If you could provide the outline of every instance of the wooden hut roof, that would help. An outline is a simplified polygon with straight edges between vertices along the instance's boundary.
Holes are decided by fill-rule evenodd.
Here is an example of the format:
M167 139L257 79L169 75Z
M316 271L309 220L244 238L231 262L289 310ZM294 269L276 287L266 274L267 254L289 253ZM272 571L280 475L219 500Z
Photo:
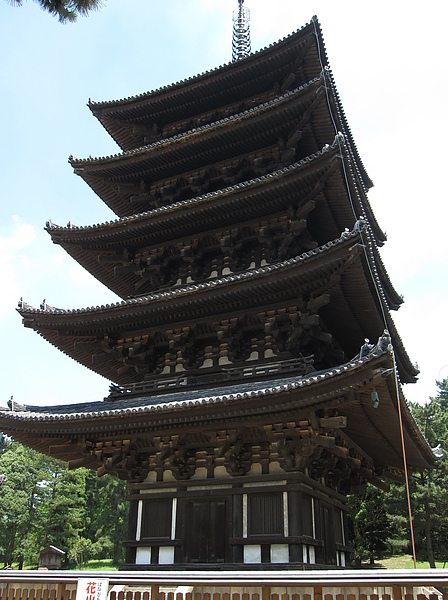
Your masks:
M243 100L242 106L250 107L257 104L257 96L269 98L273 90L277 94L303 85L325 72L329 80L332 93L337 102L337 113L341 120L340 129L349 139L357 167L367 187L372 185L358 154L330 71L320 24L315 16L312 21L294 33L244 59L226 64L213 70L159 89L121 100L101 102L89 101L89 108L124 151L144 146L149 135L161 140L168 124L184 121L184 129L188 130L193 117L201 116L196 123L211 122L219 107L226 107L224 114L235 114L235 102Z

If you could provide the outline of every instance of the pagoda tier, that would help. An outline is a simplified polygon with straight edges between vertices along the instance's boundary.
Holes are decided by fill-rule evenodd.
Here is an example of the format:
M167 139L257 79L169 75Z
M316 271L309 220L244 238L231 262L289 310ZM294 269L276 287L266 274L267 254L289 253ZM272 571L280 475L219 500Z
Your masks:
M320 36L319 26L311 23L273 47L267 48L249 57L243 66L239 60L209 72L161 89L124 100L97 103L89 100L89 108L123 150L130 150L148 143L219 119L231 114L235 114L278 95L282 92L307 82L322 69L314 38L316 30ZM324 65L327 59L323 56Z
M383 315L371 276L361 231L358 226L352 233L344 233L343 237L293 259L198 284L157 293L105 307L71 311L58 310L48 306L36 310L23 303L19 309L26 326L35 329L42 336L74 359L120 385L144 381L150 388L161 389L176 385L196 386L213 380L217 383L235 378L254 377L260 377L260 365L274 362L269 373L284 369L284 361L295 359L299 370L310 364L316 369L330 368L355 356L364 337L375 339L384 329ZM387 327L392 332L402 382L415 381L417 372L410 362L395 330L392 320L388 317ZM308 354L313 359L300 366Z
M380 235L366 198L361 203L355 194L354 208L348 200L344 203L337 200L347 197L346 176L340 154L340 147L338 142L288 167L261 177L198 197L178 202L138 215L91 227L60 227L48 222L47 229L54 243L59 244L85 268L117 294L123 298L219 276L226 272L238 273L250 267L254 268L293 257L339 236L346 226L352 228L356 220L353 207L358 215L366 214L368 222L373 222L376 234ZM387 300L391 308L397 308L402 300L384 277L382 282L390 291Z
M330 71L325 71L307 84L250 110L161 141L111 157L80 160L70 156L70 162L75 170L116 214L122 217L164 206L240 183L266 174L294 163L333 143L336 132L341 130L348 142L347 152L352 162L351 183L358 194L365 196L365 191L371 184L366 176L361 177L349 136L341 119L336 95L331 86ZM369 210L376 237L380 243L385 239Z
M349 554L345 494L368 482L384 489L388 479L400 478L404 470L400 431L402 423L409 468L416 470L433 466L435 459L406 406L399 383L415 382L418 372L409 359L389 313L403 302L391 284L377 249L386 241L366 197L372 184L356 151L328 65L317 20L273 46L232 64L166 88L121 101L88 105L124 151L116 156L84 160L69 158L73 168L117 215L119 220L89 227L47 225L47 232L78 262L124 300L115 304L82 310L60 310L44 303L38 310L21 301L18 308L24 324L78 362L114 382L104 402L46 408L12 405L0 413L0 428L37 450L68 461L70 467L85 466L126 479L131 506L125 569L208 568L214 563L226 568L321 568L346 565Z
M341 460L352 462L352 468L359 471L362 463L371 470L371 480L375 475L377 485L384 478L395 479L402 468L402 462L393 361L389 337L385 335L363 355L335 368L301 377L272 377L269 382L228 383L219 387L206 388L201 391L173 391L169 394L142 395L137 393L117 392L101 402L47 407L13 405L11 410L0 412L1 426L7 425L14 437L39 451L69 461L72 468L82 465L120 475L124 479L130 478L124 463L132 456L132 448L140 454L154 455L148 462L132 474L131 480L135 482L146 480L149 470L159 471L158 480L163 479L163 472L172 467L172 456L176 448L181 449L180 441L174 442L175 434L186 439L200 432L204 435L190 461L193 470L188 477L176 473L176 479L192 478L203 451L214 437L215 444L219 439L218 430L241 430L261 426L266 440L304 440L316 447L325 448ZM434 462L434 456L412 418L400 391L400 402L404 417L407 452L410 467L414 469L426 468ZM153 440L166 439L171 451L161 455L163 444L156 448L155 443L143 445L135 440L146 437ZM375 406L371 398L373 388L378 392L379 405ZM241 471L248 472L252 461L259 462L260 457L251 459ZM237 435L231 444L224 444L226 436L221 434L220 446L236 444ZM301 433L296 430L297 423L306 420ZM223 460L214 460L215 466L227 462L222 451ZM238 472L227 463L225 468L238 476ZM335 481L335 488L342 490L345 484ZM304 460L304 465L310 466L310 460ZM356 455L359 462L349 460ZM287 471L295 470L291 463ZM285 447L283 463L288 452ZM290 446L290 460L294 456Z
M264 49L249 56L243 61L235 61L211 71L163 88L133 97L116 101L100 102L89 101L89 108L124 151L135 149L156 141L217 121L253 108L286 92L302 86L321 74L329 66L319 22L315 16L312 21L301 29ZM340 130L349 137L351 148L356 149L337 95L331 73L327 70L328 82L338 106L338 117L341 121ZM372 185L355 150L357 166L368 188Z
M231 569L344 567L349 561L345 494L366 481L387 490L389 480L400 480L402 469L398 401L401 406L409 469L422 469L432 465L435 458L410 415L400 391L398 400L394 374L394 362L388 335L380 337L378 344L345 365L306 377L272 377L269 382L229 384L193 392L175 391L168 395L115 394L101 402L47 408L12 406L12 411L0 411L0 426L34 449L68 461L71 468L82 466L96 469L99 475L110 473L126 479L131 507L125 569L186 568L193 563L198 567L216 563ZM372 401L372 391L378 393L379 403Z

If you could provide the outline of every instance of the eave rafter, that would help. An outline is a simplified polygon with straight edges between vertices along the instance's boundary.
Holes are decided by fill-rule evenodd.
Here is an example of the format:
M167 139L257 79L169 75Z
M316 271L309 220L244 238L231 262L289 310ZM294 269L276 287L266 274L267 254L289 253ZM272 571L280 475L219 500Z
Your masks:
M283 89L287 90L293 77L296 87L312 79L313 75L320 72L320 59L327 63L325 55L319 58L316 46L315 26L313 22L283 40L248 57L242 65L240 61L233 62L207 73L146 94L113 102L96 103L89 100L89 107L110 134L124 150L128 150L142 145L142 140L140 126L144 124L152 130L163 131L177 121L210 120L206 113L217 109L224 111L230 100L234 103L255 93L262 94L271 89L276 90L277 82L283 80Z
M179 480L189 480L197 469L205 467L212 476L216 467L223 466L232 477L247 475L254 463L260 463L267 468L270 462L277 461L286 473L302 472L306 467L317 479L325 478L341 492L348 492L365 480L382 489L388 489L388 484L382 480L383 472L375 467L374 460L343 432L347 427L347 416L339 415L337 410L326 408L320 417L315 413L309 418L253 427L223 428L219 431L210 429L200 433L190 431L161 435L151 435L145 438L138 435L102 442L88 441L53 445L49 447L49 455L56 457L79 456L68 461L70 469L86 466L96 468L98 475L110 474L128 479L131 472L131 482L142 481L150 471L155 471L157 479L163 480L163 471L168 470ZM396 467L392 472L399 477Z
M186 368L187 355L171 353L165 331L171 327L186 328L192 321L212 324L216 331L216 322L226 318L227 314L237 315L245 307L243 313L259 311L260 299L269 297L272 311L289 301L293 305L299 289L308 296L307 301L330 293L331 303L319 307L319 315L310 318L307 327L300 325L294 335L274 324L271 337L264 344L272 343L274 353L305 348L303 340L310 334L317 344L303 354L314 354L326 364L355 355L366 331L372 331L372 340L385 328L377 305L371 313L373 307L368 272L364 266L365 256L361 245L352 244L360 232L354 231L326 247L293 260L203 284L165 293L161 293L98 310L94 316L88 311L22 312L25 324L39 331L44 337L81 363L116 382L124 384L136 382L149 375L157 378L163 370L171 377ZM211 368L216 370L230 350L217 343L216 339L192 345L194 359L188 368L209 361ZM157 331L161 336L155 346L148 345L133 356L119 341L147 334L152 338ZM389 329L397 343L397 355L403 381L409 381L412 368L391 320ZM82 339L91 344L92 336L98 340L98 349L81 353ZM356 323L357 318L360 324L348 336L345 328L338 330L334 323ZM346 296L353 289L358 290L349 303ZM250 352L260 352L261 348L249 345ZM107 336L107 348L104 347L103 336ZM300 343L298 347L294 347L296 336Z
M309 85L267 105L210 126L129 153L108 158L82 161L70 159L75 171L121 216L132 213L130 202L134 204L142 193L144 201L163 202L160 194L165 188L165 180L175 180L169 186L177 185L176 180L180 175L190 178L195 176L186 174L213 164L217 170L225 168L225 161L240 155L249 155L279 143L279 139L286 143L278 164L292 164L296 152L302 157L331 141L334 136L333 124L326 114L327 110L320 82L316 80ZM310 119L315 115L327 125L319 129L319 139L311 139ZM310 129L305 138L296 129L298 123L297 110L304 116L299 121L300 127ZM242 171L240 180L237 172L233 176L233 180L240 181L247 179ZM151 182L147 180L149 168L151 172ZM156 183L163 184L158 192ZM197 164L192 163L193 156ZM255 166L252 158L252 169Z
M384 478L399 478L402 468L401 455L396 434L398 428L392 355L388 345L391 339L383 336L368 356L320 373L270 381L271 387L258 383L249 392L236 385L221 389L221 396L216 396L216 389L186 394L180 391L160 396L128 395L120 391L102 402L50 409L28 408L8 412L0 411L0 426L20 441L26 438L28 445L40 451L69 461L72 468L82 465L97 469L99 474L109 472L134 481L142 481L150 470L155 470L158 478L169 468L180 480L191 477L197 467L224 466L232 476L240 476L255 462L278 461L285 470L285 475L299 471L307 464L312 477L325 477L328 484L340 486L342 492L365 480L384 488ZM425 468L433 463L434 457L413 420L407 417L404 422L409 469ZM374 388L379 392L380 407L373 406L370 394ZM400 402L405 405L400 391Z
M231 216L238 214L245 227L253 230L254 257L250 259L250 253L243 253L249 264L229 264L230 270L236 273L248 267L252 260L257 267L261 260L271 263L279 259L289 258L337 236L346 224L353 225L354 216L349 206L337 214L336 225L329 225L324 233L329 237L316 238L319 232L315 225L310 229L305 222L319 199L319 216L313 216L313 223L319 223L321 227L328 219L328 207L332 201L330 190L335 188L336 182L343 188L342 165L331 148L287 169L216 194L185 203L185 207L173 205L173 210L153 211L136 217L89 228L59 228L50 224L47 228L54 242L62 245L78 261L111 289L123 297L151 291L161 286L209 277L212 269L219 272L219 260L224 261L226 254L233 246L225 241L238 238L238 227L233 225L232 229L212 229L215 223L233 223ZM168 242L180 236L183 241L171 246ZM216 249L204 242L214 237ZM187 250L192 244L197 250L193 257ZM182 272L176 275L169 263ZM204 248L207 256L201 256L199 248ZM264 214L269 215L269 220L259 220ZM276 225L276 219L283 219L283 225ZM248 249L252 242L246 238L245 244ZM275 241L278 233L281 237L281 244ZM161 276L162 267L166 273ZM216 259L218 264L211 267ZM194 204L195 212L190 211Z

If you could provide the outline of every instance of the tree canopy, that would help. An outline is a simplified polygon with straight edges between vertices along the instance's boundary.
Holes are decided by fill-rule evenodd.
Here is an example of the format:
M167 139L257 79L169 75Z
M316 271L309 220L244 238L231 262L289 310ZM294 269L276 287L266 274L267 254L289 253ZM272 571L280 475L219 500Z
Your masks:
M446 517L448 513L448 497L446 493L448 486L448 379L437 383L439 390L437 395L425 404L411 403L410 408L413 416L431 447L436 449L440 457L433 469L419 473L411 473L409 482L415 542L417 558L428 562L430 567L435 567L436 560L444 562L448 560L448 523ZM357 560L380 558L384 554L412 553L406 494L404 483L393 483L389 492L382 494L370 486L349 498L349 505L352 518L353 543Z
M98 479L96 473L83 468L70 471L65 463L49 458L2 436L0 447L0 472L4 477L0 489L0 558L6 566L15 563L21 568L23 564L37 566L39 551L49 545L54 545L66 553L66 567L70 562L81 568L86 558L112 558L116 565L123 560L123 549L121 543L125 538L128 506L125 500L125 483L108 475Z
M115 565L123 560L122 542L126 537L128 514L124 482L109 476L97 477L96 472L85 469L69 470L66 464L38 453L0 434L0 559L5 564L37 566L38 552L48 545L54 545L66 553L65 567L71 564L81 568L87 558L113 558ZM448 561L448 496L446 492L448 485L448 380L438 383L439 393L424 405L410 404L413 416L432 448L439 446L443 454L432 470L410 475L410 489L417 557L435 567L435 561ZM390 492L381 492L370 485L349 497L349 508L351 516L351 542L357 561L368 560L372 563L383 556L411 553L406 493L403 483L392 483Z
M102 6L105 0L32 0L35 2L44 10L52 15L58 17L59 23L75 22L78 16L87 16L92 10L96 10ZM23 0L8 0L12 5L21 7L23 4Z

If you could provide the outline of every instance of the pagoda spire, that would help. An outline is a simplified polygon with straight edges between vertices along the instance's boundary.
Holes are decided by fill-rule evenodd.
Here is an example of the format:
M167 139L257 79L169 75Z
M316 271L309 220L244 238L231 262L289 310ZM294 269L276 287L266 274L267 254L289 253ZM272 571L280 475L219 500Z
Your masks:
M233 25L232 52L232 61L236 61L246 57L251 53L250 30L249 25L250 17L250 13L249 9L243 7L244 0L238 0L238 8L234 10L232 15Z

